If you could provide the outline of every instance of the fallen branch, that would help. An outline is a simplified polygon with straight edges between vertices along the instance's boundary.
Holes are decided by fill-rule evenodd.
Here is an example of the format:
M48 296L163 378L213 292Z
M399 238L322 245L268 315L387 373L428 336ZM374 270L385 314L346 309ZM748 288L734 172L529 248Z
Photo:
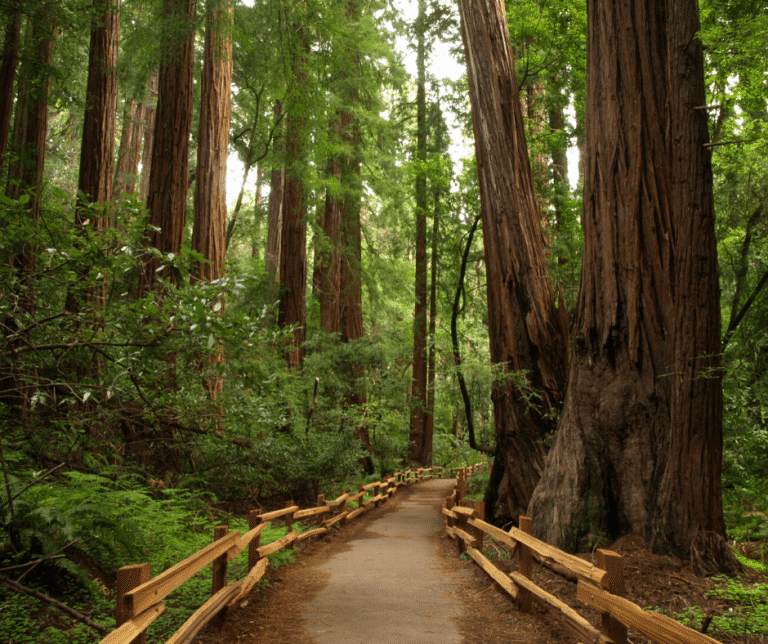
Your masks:
M38 591L19 584L3 575L0 575L0 582L12 589L39 599L57 608L97 631L100 635L105 636L111 631L109 629L91 620L77 611L62 603Z

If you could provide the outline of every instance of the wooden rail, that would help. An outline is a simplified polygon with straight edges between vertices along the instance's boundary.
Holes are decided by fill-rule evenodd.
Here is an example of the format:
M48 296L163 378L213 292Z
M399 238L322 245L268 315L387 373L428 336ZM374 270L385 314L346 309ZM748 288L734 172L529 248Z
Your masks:
M326 534L332 526L338 523L342 525L368 510L385 502L402 486L423 480L452 474L461 468L434 468L401 471L383 480L361 486L355 495L344 492L336 500L326 501L324 494L318 497L316 507L301 509L291 501L282 509L262 514L257 509L249 513L249 531L242 535L238 532L228 532L228 526L216 526L214 542L151 579L149 564L138 564L123 567L117 571L116 629L104 638L100 644L146 644L146 628L165 610L163 599L209 564L213 565L213 585L210 599L189 617L182 627L168 640L166 644L184 644L190 642L203 627L214 619L222 619L228 609L238 605L265 574L268 561L266 557L296 542ZM248 572L244 579L227 583L227 563L248 548ZM274 520L283 520L290 530L286 536L272 543L260 545L261 533ZM292 523L297 520L327 515L320 527L302 534L293 531ZM372 498L366 499L366 494L373 494ZM350 503L356 503L357 507L353 509Z
M471 506L461 500L466 492L466 481L469 473L460 472L453 493L445 499L442 510L447 535L456 541L459 553L465 552L506 592L517 602L521 611L529 611L532 599L560 613L568 630L580 641L598 644L626 644L628 626L660 644L717 644L715 640L658 613L644 611L634 603L624 598L623 559L618 553L602 549L595 550L597 566L555 548L531 536L532 519L520 516L520 527L504 531L485 522L483 502L478 502ZM556 563L578 576L577 597L585 604L601 612L601 623L599 629L569 606L532 582L532 553L536 553L542 560ZM489 535L519 552L518 571L507 574L498 569L482 554L484 535Z

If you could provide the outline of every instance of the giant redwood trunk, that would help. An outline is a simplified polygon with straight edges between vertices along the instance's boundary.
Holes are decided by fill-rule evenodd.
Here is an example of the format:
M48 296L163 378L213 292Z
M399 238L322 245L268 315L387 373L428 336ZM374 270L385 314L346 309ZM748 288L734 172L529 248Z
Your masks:
M143 133L144 104L134 100L127 100L123 112L123 123L117 163L114 192L117 199L124 194L133 196L135 192Z
M89 64L79 172L78 195L75 223L78 227L88 226L97 233L110 225L109 210L113 192L114 154L118 81L119 21L119 0L94 0L89 57ZM88 286L87 291L82 290L82 279L69 286L66 304L67 312L78 313L83 296L91 307L98 309L103 307L106 295L106 284L103 280ZM105 206L97 209L90 206L95 203Z
M267 274L275 276L275 281L279 280L280 253L282 226L282 218L284 183L284 172L281 166L272 167L270 175L270 191L268 205L268 226L267 241L265 253L265 262ZM276 154L281 153L283 148L283 141L280 130L276 130L274 140L273 149ZM274 110L275 118L279 119L282 115L282 104L277 100Z
M222 273L226 252L226 222L227 214L226 191L226 177L231 109L232 47L231 35L233 8L230 0L217 0L208 4L204 51L204 62L201 84L201 100L194 202L194 220L192 240L192 249L200 253L209 263L197 262L193 278L210 282L219 279ZM223 375L216 375L204 380L204 384L212 400L223 390ZM219 349L212 362L223 363L223 350Z
M19 57L19 51L22 17L21 11L16 11L6 28L3 46L2 60L0 64L0 177L2 176L13 108L14 88Z
M410 462L421 463L425 449L424 441L427 400L427 244L426 236L427 226L427 179L425 166L427 158L426 83L426 45L425 40L426 0L420 0L417 22L418 41L417 47L417 134L416 159L419 165L416 170L415 192L416 241L415 292L413 357L412 378L410 401L411 408L408 458Z
M156 119L158 95L158 72L155 71L151 73L147 83L147 95L143 103L142 118L143 116L143 131L142 170L139 196L140 200L146 202L148 198L149 190L149 180L151 173L152 160L154 145L154 139Z
M295 54L292 62L293 84L287 118L285 145L286 155L280 257L280 293L278 322L281 327L294 326L292 345L286 355L290 368L302 367L305 353L303 345L306 338L306 283L307 269L306 246L306 205L307 197L303 177L308 136L307 127L307 117L301 104L301 94L307 84L304 55L309 47L304 30L298 29L300 54Z
M163 253L180 253L185 223L189 152L189 141L192 116L194 23L196 0L164 0L164 16L167 22L158 83L159 91L147 202L150 229L149 243ZM142 291L149 289L157 278L166 278L175 283L175 279L169 267L158 273L161 259L152 256L145 264L142 280Z
M720 565L728 559L721 502L722 402L720 371L720 310L710 161L705 110L697 110L705 101L697 0L638 1L598 0L589 4L586 130L587 150L583 219L584 233L583 272L574 326L575 346L564 409L557 439L529 507L537 534L552 544L573 548L587 531L608 540L629 533L641 534L658 551L689 557L699 554L713 557L704 566Z
M480 190L487 281L488 315L491 359L508 379L494 382L492 397L494 406L497 445L494 473L486 495L486 506L491 513L516 519L525 509L543 470L547 435L556 428L551 415L560 409L566 377L568 354L568 330L564 306L556 307L551 280L547 271L540 222L540 209L536 201L503 1L499 0L460 0L461 26L467 65Z
M212 282L221 276L226 253L225 243L227 210L226 195L226 172L229 147L229 131L231 112L232 45L231 36L231 25L232 7L228 0L219 0L213 4L209 1L204 50L204 61L201 84L201 100L194 202L194 222L191 248L202 254L209 263L199 262L195 270L195 278Z

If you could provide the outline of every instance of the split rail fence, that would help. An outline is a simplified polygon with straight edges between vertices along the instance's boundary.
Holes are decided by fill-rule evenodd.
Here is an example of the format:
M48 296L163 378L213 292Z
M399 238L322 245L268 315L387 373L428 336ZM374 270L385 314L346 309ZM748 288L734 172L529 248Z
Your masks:
M624 593L623 561L621 555L610 550L596 549L597 566L551 546L531 535L532 518L520 516L519 528L513 527L507 532L484 521L484 506L481 501L472 505L462 500L466 490L467 473L461 471L458 476L453 493L447 497L442 509L447 534L457 542L459 553L465 552L507 593L516 601L520 610L526 612L530 610L532 599L560 613L566 627L578 640L595 644L626 644L628 626L659 644L718 644L715 640L661 614L643 611L638 605L622 597ZM569 571L578 577L577 596L580 601L602 613L600 628L596 627L572 608L532 582L534 552L541 562L560 574ZM507 574L498 569L483 554L483 543L485 534L518 551L518 571Z
M326 501L323 494L318 497L316 507L301 509L291 501L282 509L262 514L258 509L248 513L249 531L242 535L236 531L230 532L225 524L214 529L214 542L151 579L150 564L146 563L125 566L117 571L116 629L106 636L99 644L146 644L146 628L166 609L162 600L209 564L213 566L212 596L167 640L167 644L184 644L190 642L203 627L214 619L222 620L227 610L242 601L265 574L268 562L267 556L300 541L326 534L334 524L344 525L369 509L385 502L402 486L429 478L455 475L462 468L433 468L399 472L383 480L360 486L356 494L343 493L336 500ZM247 548L248 554L248 572L244 579L227 583L227 564ZM266 545L261 545L261 534L271 522L282 519L291 531L284 537ZM299 534L293 530L293 522L327 515L318 528ZM374 494L372 498L365 498L368 493Z

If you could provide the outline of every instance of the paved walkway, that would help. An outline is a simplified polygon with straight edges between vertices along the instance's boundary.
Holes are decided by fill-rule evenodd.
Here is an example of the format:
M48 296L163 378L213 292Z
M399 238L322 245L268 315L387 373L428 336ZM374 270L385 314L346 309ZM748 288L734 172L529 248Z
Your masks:
M305 605L306 628L322 644L361 644L365 643L392 644L459 644L462 640L451 618L462 616L464 611L454 592L463 580L459 574L447 571L441 563L438 553L443 524L440 508L445 497L449 495L454 484L454 479L424 481L418 485L408 499L398 502L397 510L386 514L371 523L363 537L348 543L349 548L329 559L317 569L330 574L327 586L310 602Z

